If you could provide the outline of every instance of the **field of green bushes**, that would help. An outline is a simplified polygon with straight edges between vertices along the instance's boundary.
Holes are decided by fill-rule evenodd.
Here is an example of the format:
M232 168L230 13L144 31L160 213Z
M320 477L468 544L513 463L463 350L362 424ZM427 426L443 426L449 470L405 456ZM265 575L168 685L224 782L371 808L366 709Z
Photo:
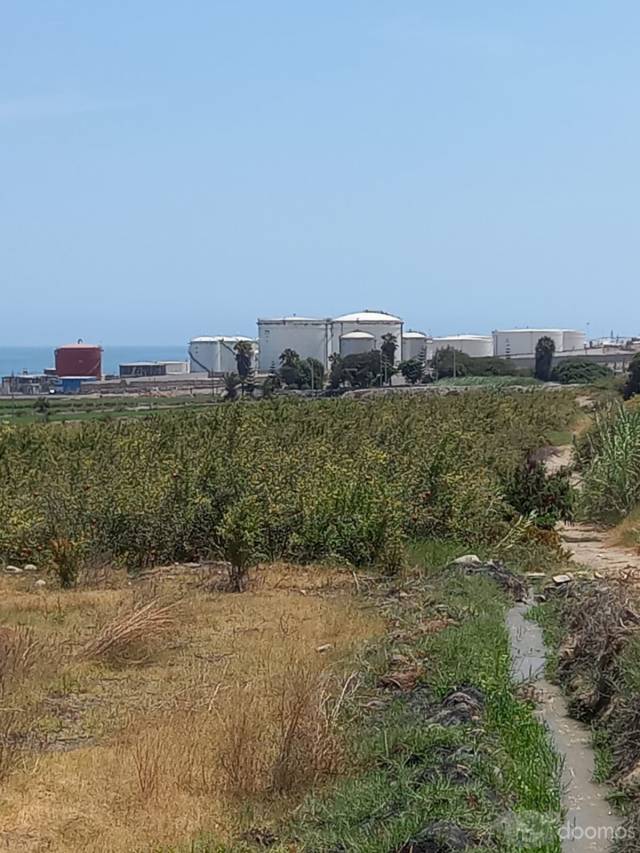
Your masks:
M543 444L548 433L565 428L576 412L573 397L564 393L515 395L480 391L472 395L427 399L394 397L372 401L344 400L244 402L214 406L205 411L166 413L133 420L95 421L65 426L44 423L0 426L0 560L51 565L72 576L78 565L119 563L131 568L218 555L240 561L285 559L306 562L336 558L357 565L381 564L390 570L401 560L403 539L432 537L494 542L506 535L517 513L505 500L505 486L528 451Z

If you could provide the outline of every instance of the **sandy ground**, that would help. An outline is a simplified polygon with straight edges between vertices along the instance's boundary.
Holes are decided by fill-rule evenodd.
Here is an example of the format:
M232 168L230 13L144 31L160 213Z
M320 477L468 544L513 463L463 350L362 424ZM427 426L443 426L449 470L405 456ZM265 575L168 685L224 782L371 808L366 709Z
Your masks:
M561 526L560 533L564 546L570 554L573 561L603 574L614 574L631 571L640 571L640 552L616 544L612 541L614 534L611 530L597 525L583 523L567 524ZM554 473L570 466L573 461L573 449L571 445L550 449L544 461L549 473ZM574 474L572 478L574 485L579 488L580 482L579 475Z

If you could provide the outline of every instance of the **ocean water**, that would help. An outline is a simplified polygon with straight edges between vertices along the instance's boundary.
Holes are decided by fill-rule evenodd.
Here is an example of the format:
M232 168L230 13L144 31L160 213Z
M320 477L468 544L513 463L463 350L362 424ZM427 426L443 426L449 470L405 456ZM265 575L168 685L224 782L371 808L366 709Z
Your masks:
M103 350L103 374L118 374L120 363L135 361L180 360L184 361L188 359L187 347L183 345L115 346L104 345ZM34 373L41 373L46 368L54 366L54 347L44 346L34 347L22 346L14 347L0 346L0 377L23 372Z

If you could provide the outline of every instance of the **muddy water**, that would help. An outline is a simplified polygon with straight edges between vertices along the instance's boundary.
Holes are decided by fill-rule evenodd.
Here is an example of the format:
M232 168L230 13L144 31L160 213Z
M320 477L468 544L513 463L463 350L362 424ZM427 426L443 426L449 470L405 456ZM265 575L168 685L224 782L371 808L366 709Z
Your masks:
M622 830L620 820L612 813L606 800L607 788L593 782L595 768L590 730L568 717L566 702L559 688L546 681L544 675L546 651L541 629L536 623L526 619L528 604L520 604L509 610L507 624L510 633L515 676L518 681L531 681L535 684L538 700L538 716L549 728L557 753L564 758L563 781L565 792L563 803L566 810L565 818L561 831L563 853L606 853L614 849L612 841Z

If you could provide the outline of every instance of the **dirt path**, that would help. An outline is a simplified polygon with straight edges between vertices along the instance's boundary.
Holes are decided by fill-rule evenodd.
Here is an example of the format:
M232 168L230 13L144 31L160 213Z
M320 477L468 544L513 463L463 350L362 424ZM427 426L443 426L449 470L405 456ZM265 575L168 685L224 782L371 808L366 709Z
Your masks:
M640 553L630 548L626 548L612 542L612 535L609 529L594 524L578 523L573 524L565 523L560 526L560 535L564 546L570 554L573 561L599 573L609 575L632 571L640 571ZM573 461L573 449L571 445L546 449L545 464L548 472L552 474L571 466ZM580 487L580 479L578 474L573 474L572 479L574 486Z
M560 530L561 539L565 548L571 555L571 560L603 575L614 575L631 571L640 572L640 554L633 549L622 547L611 542L611 533L607 529L587 524L563 524Z

